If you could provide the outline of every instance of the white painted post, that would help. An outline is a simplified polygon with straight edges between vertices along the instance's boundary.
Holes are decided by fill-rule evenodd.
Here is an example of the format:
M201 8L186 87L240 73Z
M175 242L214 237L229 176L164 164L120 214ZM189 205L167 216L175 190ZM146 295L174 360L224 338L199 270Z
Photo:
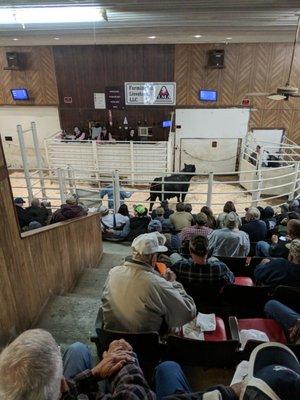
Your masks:
M63 170L60 168L57 169L57 174L59 187L61 202L61 204L64 204L66 200L65 191L65 175L64 170Z
M262 176L263 178L262 171L262 163L263 147L261 147L261 150L259 156L257 160L256 168L256 172L254 175L255 180L252 185L252 195L251 206L255 207L257 206L260 199L262 184Z
M165 200L165 176L163 172L162 174L162 182L161 191L162 191L161 195L161 199L164 200Z
M95 175L97 180L98 180L98 185L99 189L101 187L100 183L99 168L98 159L97 142L96 140L93 140L91 141L92 145L93 159L94 169L97 171Z
M132 141L129 142L130 146L130 157L131 173L131 184L134 185L135 183L135 176L134 172L135 168L134 157L134 142Z
M45 188L45 184L43 170L43 164L39 146L37 134L36 124L35 122L31 122L31 128L35 154L36 158L37 165L41 188L43 199L47 199Z
M213 185L213 180L214 176L213 172L210 172L208 178L208 186L207 197L206 206L210 207L210 209L212 205L212 201Z
M76 185L75 176L73 168L72 168L69 164L67 168L68 182L68 186L70 191L73 195L76 194Z
M173 172L174 163L174 159L175 147L174 148L175 140L175 135L174 133L170 131L168 140L167 145L167 172Z
M30 204L34 196L33 197L33 192L31 182L30 173L29 169L27 156L26 152L24 139L22 127L21 125L17 125L17 130L20 148L21 155L22 159L24 172L25 178L28 194L28 203Z
M299 170L299 166L300 162L298 160L295 164L295 174L294 178L293 187L288 199L291 200L293 200L295 196L295 194L298 188L298 182Z
M113 192L114 206L114 210L116 214L120 206L120 188L119 175L119 171L117 170L116 169L113 173L112 177L113 181Z

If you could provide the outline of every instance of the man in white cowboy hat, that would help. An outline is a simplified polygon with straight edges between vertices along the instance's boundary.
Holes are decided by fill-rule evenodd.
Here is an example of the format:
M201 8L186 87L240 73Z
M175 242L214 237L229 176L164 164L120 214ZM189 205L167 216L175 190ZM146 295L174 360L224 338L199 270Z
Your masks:
M164 236L157 232L139 235L132 243L132 256L121 266L117 266L111 269L102 294L102 303L104 328L129 332L148 331L161 331L162 326L169 328L181 326L193 319L196 314L196 307L194 301L185 291L180 283L176 281L176 275L168 270L166 274L162 276L154 270L158 253L168 251L164 245L166 240Z

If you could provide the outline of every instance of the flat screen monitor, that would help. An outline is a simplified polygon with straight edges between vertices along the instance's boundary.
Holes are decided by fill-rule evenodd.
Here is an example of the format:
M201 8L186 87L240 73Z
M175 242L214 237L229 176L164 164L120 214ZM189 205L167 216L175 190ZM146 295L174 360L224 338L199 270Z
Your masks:
M29 100L29 95L27 89L23 88L18 88L16 89L11 89L11 94L14 101L25 101Z
M200 101L204 101L213 102L217 101L218 96L218 92L213 90L209 90L201 89L199 92L199 97Z
M163 121L162 126L164 128L170 128L172 125L172 121L170 120L165 120L167 121Z

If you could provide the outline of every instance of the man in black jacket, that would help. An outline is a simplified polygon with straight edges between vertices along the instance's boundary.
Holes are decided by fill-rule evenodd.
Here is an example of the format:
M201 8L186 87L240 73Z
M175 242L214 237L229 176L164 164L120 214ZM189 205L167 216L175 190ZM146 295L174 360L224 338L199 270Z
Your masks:
M33 198L31 202L31 206L25 209L28 218L30 222L34 221L38 222L43 226L47 224L48 216L48 212L46 208L42 207L39 199L35 198Z
M18 219L19 224L21 229L22 229L26 226L28 226L30 221L27 215L26 211L23 207L24 203L25 203L24 199L20 197L16 197L14 200L14 202Z

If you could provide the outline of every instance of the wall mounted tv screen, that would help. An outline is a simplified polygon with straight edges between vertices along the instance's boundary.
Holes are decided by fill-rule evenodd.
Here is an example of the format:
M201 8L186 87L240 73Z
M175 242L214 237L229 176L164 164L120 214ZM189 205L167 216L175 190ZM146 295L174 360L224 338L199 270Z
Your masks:
M200 89L202 90L199 91L199 97L200 101L204 101L213 102L217 101L218 96L218 92L213 90Z
M163 122L162 124L163 128L168 128L172 126L172 121L170 120L165 120L167 121L163 121Z
M23 88L17 88L15 89L11 89L11 94L14 101L25 101L29 100L29 95L27 89Z

